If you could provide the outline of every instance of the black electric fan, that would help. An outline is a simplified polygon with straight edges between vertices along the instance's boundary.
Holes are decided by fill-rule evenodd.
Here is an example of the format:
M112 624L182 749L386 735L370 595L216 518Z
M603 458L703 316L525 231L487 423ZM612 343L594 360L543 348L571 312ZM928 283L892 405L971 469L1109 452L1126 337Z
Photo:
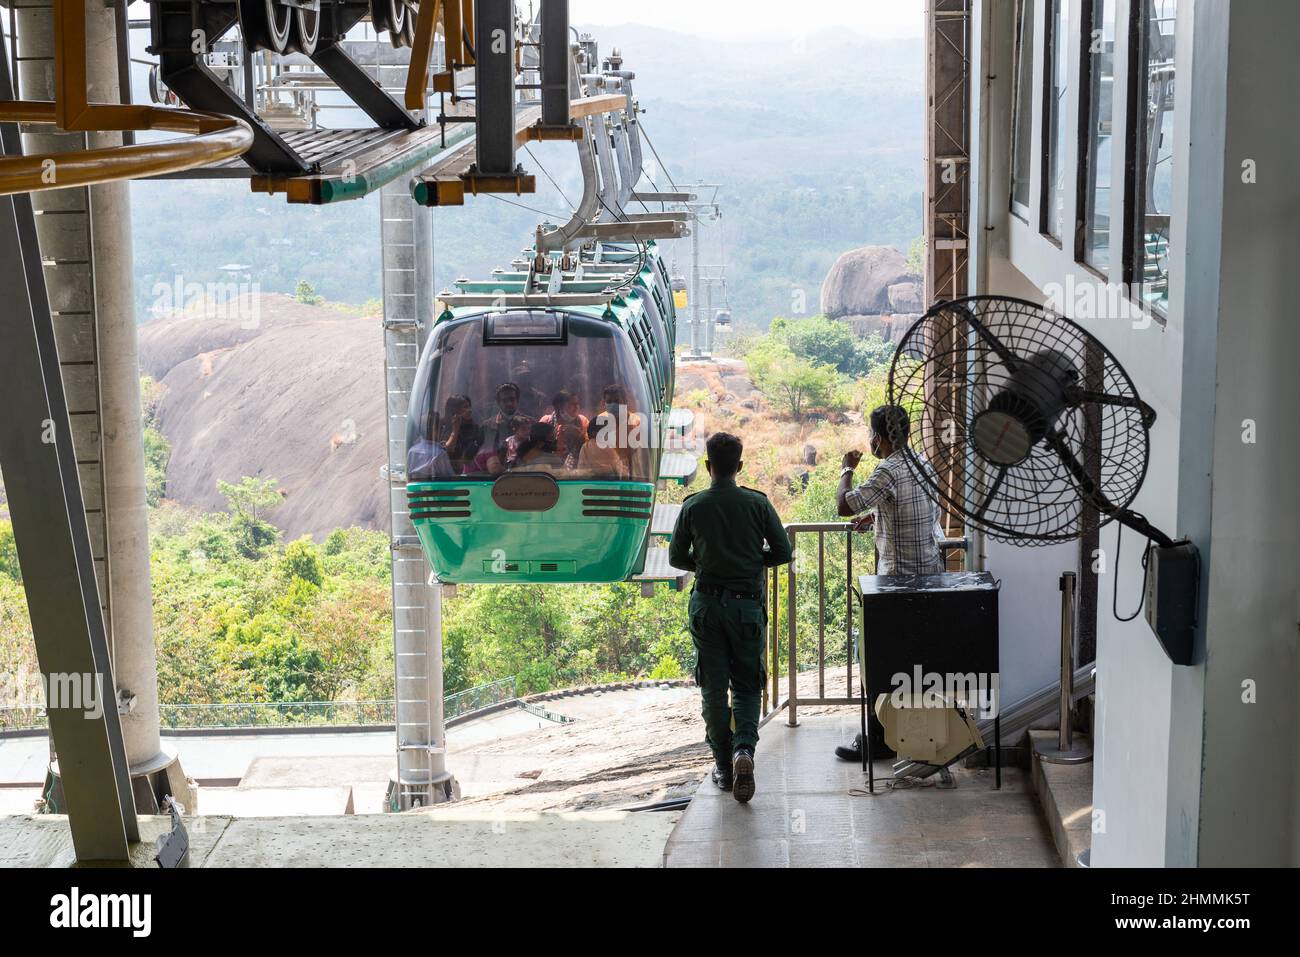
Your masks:
M1199 564L1193 544L1172 539L1130 508L1146 476L1155 411L1140 398L1132 381L1113 354L1083 327L1032 302L1001 296L977 296L937 304L907 330L899 342L890 370L889 401L906 409L915 426L904 450L908 468L941 506L997 540L1021 546L1067 542L1113 520L1142 534L1148 541L1143 600L1149 622L1173 662L1191 663Z

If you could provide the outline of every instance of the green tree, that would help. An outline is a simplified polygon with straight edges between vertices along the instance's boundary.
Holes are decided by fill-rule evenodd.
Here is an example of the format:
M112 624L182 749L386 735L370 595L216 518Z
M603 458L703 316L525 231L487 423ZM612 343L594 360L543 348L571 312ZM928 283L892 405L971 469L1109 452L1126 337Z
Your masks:
M746 360L750 375L758 389L797 420L801 420L809 406L826 406L835 396L840 375L833 366L819 364L797 356L785 343L770 341L750 350Z
M236 527L236 538L239 551L245 557L254 559L261 556L266 548L278 540L279 530L273 525L262 519L260 513L272 508L282 500L276 478L260 479L245 476L238 485L218 480L218 490L226 499Z
M19 566L16 542L11 523L8 519L0 519L0 575L4 575L18 583L22 582L21 570Z
M323 303L323 297L317 294L312 284L303 278L297 282L294 297L298 302L309 305L319 305Z
M918 276L923 276L925 272L926 241L923 235L915 238L910 245L907 255L907 263L912 272Z
M165 494L167 468L171 453L171 445L159 430L158 409L164 389L149 376L141 376L140 381L143 441L145 454L146 494L148 505L152 507L159 505Z
M324 583L324 570L316 547L309 536L305 536L287 545L279 564L280 576L287 580L299 579L320 588Z

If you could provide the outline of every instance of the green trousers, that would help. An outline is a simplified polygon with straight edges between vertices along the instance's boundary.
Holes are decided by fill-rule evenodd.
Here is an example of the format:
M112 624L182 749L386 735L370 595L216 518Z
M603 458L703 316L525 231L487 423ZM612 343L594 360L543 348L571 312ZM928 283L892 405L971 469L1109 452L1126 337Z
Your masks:
M695 679L701 691L702 709L708 743L719 766L730 767L734 748L755 748L759 740L758 729L761 695L766 678L763 654L766 613L762 601L710 596L694 592L689 603L690 630L697 655Z

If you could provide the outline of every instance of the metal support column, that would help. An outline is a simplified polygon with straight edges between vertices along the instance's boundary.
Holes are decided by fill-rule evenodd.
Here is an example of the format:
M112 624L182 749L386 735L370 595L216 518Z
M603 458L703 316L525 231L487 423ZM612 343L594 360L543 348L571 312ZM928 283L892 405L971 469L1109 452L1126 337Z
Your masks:
M390 787L388 807L400 811L456 798L457 785L445 766L441 609L442 587L433 583L409 515L406 488L406 448L408 409L420 352L432 326L434 305L432 211L415 203L407 182L398 180L380 190L388 457L385 476L390 496L397 770Z
M970 193L971 101L970 68L971 0L926 0L926 79L927 109L924 237L925 241L925 306L968 295ZM948 420L964 421L965 366L953 364L936 369L928 376L931 408L938 410L922 426L922 439L930 449L941 440ZM943 459L957 464L940 478L950 499L960 501L966 480L960 455L943 455ZM941 517L946 537L959 538L966 532L958 510L950 509ZM964 324L955 322L942 335L958 340L966 334Z
M0 293L8 311L0 331L0 455L38 659L46 688L48 721L63 762L63 782L74 850L79 861L126 861L129 842L140 840L125 750L115 699L113 676L64 389L30 196L0 197ZM3 153L16 155L22 151L15 124L0 125ZM13 99L6 52L0 65L0 99Z
M111 663L118 685L109 692L120 718L136 802L142 813L156 813L168 794L193 812L195 795L175 756L162 751L154 638L136 325L133 309L129 186L125 182L41 192L31 198L61 369ZM55 93L53 12L49 6L29 5L14 10L18 94L31 99L52 99ZM119 88L122 66L115 8L87 0L86 92L94 102L119 102L128 92ZM28 151L51 155L120 145L122 133L69 133L38 125L22 136ZM56 753L45 794L52 810L63 810L62 761Z
M478 174L488 176L513 176L517 172L515 129L515 38L514 3L510 0L475 0L474 6L477 38L475 104L476 124L476 165Z
M568 0L541 0L539 17L541 28L541 67L542 125L559 127L570 125L570 65L571 61L569 11Z

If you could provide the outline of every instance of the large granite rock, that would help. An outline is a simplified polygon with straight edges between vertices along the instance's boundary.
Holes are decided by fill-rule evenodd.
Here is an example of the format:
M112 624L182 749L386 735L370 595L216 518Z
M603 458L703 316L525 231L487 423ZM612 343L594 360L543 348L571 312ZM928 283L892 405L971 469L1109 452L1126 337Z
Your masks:
M822 312L830 318L853 316L888 315L897 312L916 312L921 298L920 278L912 272L902 253L890 246L866 246L846 252L833 265L822 286L820 303Z

